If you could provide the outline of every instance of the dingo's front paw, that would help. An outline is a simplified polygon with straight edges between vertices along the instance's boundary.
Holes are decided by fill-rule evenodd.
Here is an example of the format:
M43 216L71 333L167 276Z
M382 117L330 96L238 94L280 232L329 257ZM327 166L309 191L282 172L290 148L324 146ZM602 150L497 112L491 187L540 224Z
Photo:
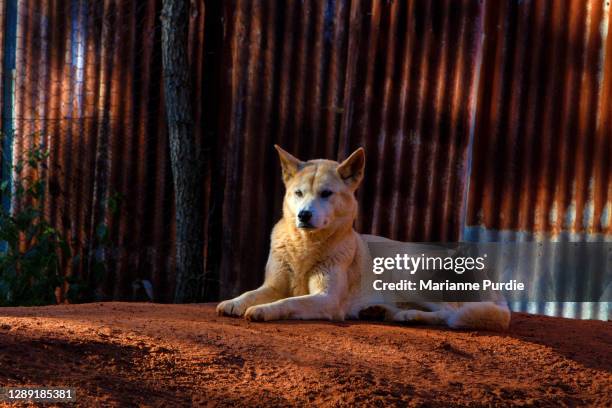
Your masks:
M257 306L252 306L248 308L245 313L245 318L250 321L260 321L279 320L278 312L277 314L275 307L267 305L259 305Z
M243 302L241 302L235 299L232 299L219 303L216 309L218 315L235 316L240 316L244 315L246 308Z

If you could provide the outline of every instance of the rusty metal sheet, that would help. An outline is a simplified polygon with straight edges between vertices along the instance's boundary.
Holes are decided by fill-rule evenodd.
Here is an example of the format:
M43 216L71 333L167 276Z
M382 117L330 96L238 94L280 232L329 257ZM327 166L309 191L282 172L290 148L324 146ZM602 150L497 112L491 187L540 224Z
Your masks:
M609 6L606 1L514 1L447 0L435 1L330 0L280 1L248 0L192 1L190 44L197 136L205 154L206 275L196 283L203 300L230 296L261 283L272 227L280 216L283 190L274 142L303 159L324 157L342 159L359 146L366 147L366 177L358 195L361 212L356 224L358 231L413 241L493 240L578 233L581 240L611 236L611 151L612 42L608 40ZM45 206L50 219L70 237L75 252L83 255L77 264L66 265L67 271L91 279L93 259L103 259L109 270L96 295L101 299L131 299L134 280L151 280L156 301L170 301L173 291L173 201L163 105L159 21L160 1L19 0L14 157L20 157L36 133L52 152L49 161L50 195ZM96 238L99 224L109 225L112 245L100 246ZM123 199L119 214L110 214L104 204L118 193Z
M271 227L280 216L280 202L283 190L272 144L277 143L303 159L324 157L342 159L359 146L366 147L366 178L358 194L361 210L357 230L403 240L430 241L456 241L461 233L470 129L476 106L476 89L484 7L479 1L408 2L359 1L229 2L227 37L229 60L225 82L228 92L226 127L226 193L224 205L224 249L221 293L228 296L261 281Z
M66 264L67 273L77 273L91 280L93 258L104 260L109 271L96 293L99 299L130 299L132 292L131 283L137 279L149 279L154 283L156 300L170 300L169 277L172 242L172 197L167 162L165 130L160 86L161 78L159 58L158 2L93 1L77 0L64 2L23 0L18 2L17 79L15 95L15 122L14 159L19 158L32 143L44 143L51 153L47 169L51 191L46 201L46 211L51 220L70 239L73 252L80 255L78 262ZM96 243L96 232L100 224L108 225L112 244L104 246ZM115 194L123 197L120 212L115 215L109 213L106 202ZM201 54L201 42L191 46Z
M608 1L536 1L526 2L504 1L493 7L487 7L486 28L474 145L467 223L469 239L496 240L503 232L508 237L522 237L544 239L609 239L612 233L610 220L612 183L610 117L611 45L608 33L610 7Z

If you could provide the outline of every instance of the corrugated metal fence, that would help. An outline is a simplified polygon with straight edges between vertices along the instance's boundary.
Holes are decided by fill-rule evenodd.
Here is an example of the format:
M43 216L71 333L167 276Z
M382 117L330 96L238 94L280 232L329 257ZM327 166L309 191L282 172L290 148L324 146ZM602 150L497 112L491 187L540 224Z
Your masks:
M608 41L608 1L493 1L471 0L421 1L334 0L316 1L199 1L192 2L190 47L198 137L206 153L206 278L200 283L202 298L226 297L257 285L262 278L271 227L279 216L283 189L273 142L303 158L345 158L356 146L366 147L366 179L359 193L361 212L356 228L400 240L433 241L555 238L564 233L609 240L612 235L611 125L612 55ZM102 298L130 299L132 281L143 277L152 281L156 300L169 301L172 290L173 203L162 98L159 18L161 1L19 0L17 6L16 66L13 116L7 122L14 126L13 157L19 157L36 136L50 148L50 198L46 206L52 221L71 237L77 253L94 254L96 227L102 220L109 224L114 245L103 253L111 268L98 294ZM118 215L109 214L104 203L117 194L124 198ZM66 267L86 276L90 256Z
M612 232L611 214L612 208L612 43L608 33L610 6L607 1L548 1L494 2L496 6L487 8L484 46L469 199L468 224L504 231L532 232L555 236L565 233L595 237L610 236Z

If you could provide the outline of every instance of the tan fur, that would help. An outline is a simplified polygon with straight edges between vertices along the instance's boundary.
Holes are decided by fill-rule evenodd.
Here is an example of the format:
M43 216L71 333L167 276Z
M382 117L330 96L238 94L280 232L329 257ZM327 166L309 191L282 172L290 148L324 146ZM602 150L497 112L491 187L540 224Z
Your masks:
M387 320L400 321L418 321L433 324L443 324L458 328L507 329L511 315L506 305L487 302L463 304L438 303L418 305L419 309L402 309L392 304L383 303L370 292L362 292L360 285L363 274L370 274L370 257L367 242L388 240L380 237L358 234L352 227L357 214L357 204L354 193L364 177L365 153L361 147L342 163L326 160L301 161L279 147L275 146L279 153L286 190L283 205L283 216L272 231L270 252L266 267L264 283L261 287L219 304L216 311L221 315L242 316L250 320L261 321L284 319L318 319L341 320L348 318L357 318L364 309L375 306L384 309ZM301 211L311 215L308 222L303 222L299 215ZM325 192L331 192L330 197L325 197Z

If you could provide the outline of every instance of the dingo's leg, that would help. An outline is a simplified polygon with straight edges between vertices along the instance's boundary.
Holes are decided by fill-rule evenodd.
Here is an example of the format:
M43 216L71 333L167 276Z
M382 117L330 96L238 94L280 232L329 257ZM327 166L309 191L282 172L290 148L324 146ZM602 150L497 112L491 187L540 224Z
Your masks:
M310 294L282 299L272 303L253 306L246 310L245 317L250 320L259 321L286 319L299 319L306 320L311 319L344 320L345 312L340 306L341 299L345 299L347 287L346 274L342 272L342 267L337 267L330 270L323 270L315 271L309 280L309 288Z
M224 301L218 304L216 311L220 315L239 316L243 316L246 310L252 306L272 302L287 296L289 285L287 277L287 266L280 260L275 255L274 251L270 251L269 257L266 266L266 277L263 285L255 290L246 292L236 298Z
M406 322L410 321L417 322L422 322L428 324L444 324L452 328L471 329L500 330L505 330L509 327L511 315L506 303L498 304L491 302L472 302L463 304L459 307L446 308L429 312L417 310L404 310L395 314L393 320Z
M280 299L282 297L277 290L264 284L260 288L246 292L236 298L224 301L219 303L216 310L219 315L238 316L242 316L250 306L268 303Z
M340 310L338 306L337 299L326 293L318 293L282 299L272 303L249 307L246 311L245 316L247 319L255 321L263 321L287 319L297 319L308 320L312 319L339 320L344 320L344 315Z
M413 310L403 310L396 313L393 317L393 321L400 322L420 322L428 324L436 325L441 324L446 324L448 318L451 316L452 312L448 310L429 311Z

